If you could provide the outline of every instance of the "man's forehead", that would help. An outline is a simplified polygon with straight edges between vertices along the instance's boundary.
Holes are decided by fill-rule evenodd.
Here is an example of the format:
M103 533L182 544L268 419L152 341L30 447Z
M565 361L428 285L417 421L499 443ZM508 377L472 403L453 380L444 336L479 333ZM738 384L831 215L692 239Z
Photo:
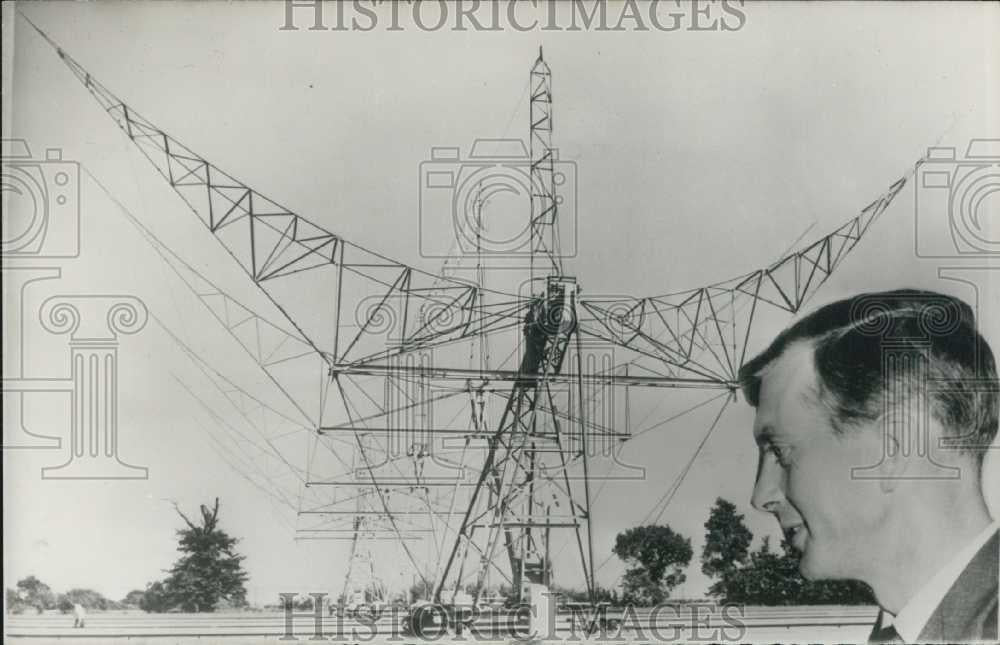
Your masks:
M812 343L805 341L799 341L789 345L779 356L768 364L761 372L762 399L769 389L772 395L777 391L787 391L792 384L811 385L814 379L814 349Z
M792 399L802 405L805 399L802 395L812 390L815 384L814 353L811 343L800 341L792 344L777 358L768 364L760 374L761 384L755 424L755 433L765 426L773 426L776 422L779 409Z

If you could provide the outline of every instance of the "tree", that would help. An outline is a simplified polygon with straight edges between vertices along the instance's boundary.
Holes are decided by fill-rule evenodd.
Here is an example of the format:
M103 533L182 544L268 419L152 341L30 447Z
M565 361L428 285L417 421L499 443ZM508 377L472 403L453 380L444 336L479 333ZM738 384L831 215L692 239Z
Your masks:
M857 580L827 580L823 581L805 581L801 599L802 604L860 605L872 605L877 604L873 590L866 584Z
M241 606L246 604L246 592L244 584L248 578L241 565L245 557L234 551L238 539L231 537L218 527L219 501L216 497L214 506L210 511L205 505L201 505L201 524L197 525L185 516L175 504L175 509L188 527L178 531L179 542L178 549L183 555L172 567L164 584L169 600L186 612L212 612L220 601L225 601L232 605Z
M292 605L295 610L304 611L314 611L314 598L309 595L296 595L292 602Z
M22 614L26 606L18 592L10 588L6 588L6 607L8 612L14 614Z
M797 570L797 562L772 551L769 537L765 537L760 549L750 554L747 566L728 572L723 580L724 584L726 602L756 605L780 605L797 604L803 581Z
M595 587L594 594L594 601L600 603L607 603L613 606L617 606L621 604L617 590L598 586Z
M121 601L121 605L128 607L140 607L144 597L145 591L138 589L129 591Z
M163 581L156 581L148 584L139 601L139 608L147 612L160 613L168 611L175 605Z
M57 599L57 607L60 612L66 614L73 610L73 604L68 597L64 594L60 594Z
M669 526L650 525L630 529L617 535L613 552L630 566L623 578L624 600L644 604L658 604L668 597L671 590L686 579L683 569L689 564L693 554L689 539L672 530Z
M40 613L44 610L56 607L56 598L49 586L37 579L33 574L16 582L17 595L19 599L24 605L33 607Z
M717 498L716 503L710 511L709 517L704 525L706 530L705 543L701 557L701 570L707 577L720 579L710 586L709 594L715 596L725 596L725 582L739 568L746 565L753 536L752 532L744 525L744 516L736 512L736 505L722 498Z
M103 596L102 594L94 590L90 589L75 588L70 590L64 594L59 595L60 609L68 605L71 610L74 604L79 604L87 609L105 610L117 608L117 604Z

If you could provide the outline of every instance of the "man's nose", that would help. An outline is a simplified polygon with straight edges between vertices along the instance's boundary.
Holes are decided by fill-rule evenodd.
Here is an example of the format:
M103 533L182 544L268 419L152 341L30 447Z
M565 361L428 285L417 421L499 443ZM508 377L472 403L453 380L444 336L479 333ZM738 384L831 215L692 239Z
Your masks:
M751 499L751 503L757 510L774 513L780 505L784 498L783 489L783 473L781 468L765 463L763 459L759 465L756 480Z

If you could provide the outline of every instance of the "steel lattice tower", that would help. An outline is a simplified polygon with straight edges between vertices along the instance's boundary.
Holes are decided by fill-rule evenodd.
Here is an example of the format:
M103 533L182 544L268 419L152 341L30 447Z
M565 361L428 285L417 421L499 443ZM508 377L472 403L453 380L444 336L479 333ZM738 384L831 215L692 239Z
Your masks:
M535 276L562 275L562 266L558 230L558 208L559 198L556 192L555 154L552 147L553 117L552 77L550 68L544 61L541 46L538 57L530 73L530 177L531 195L530 232L531 236L530 275L532 293L536 293Z
M628 439L611 425L587 417L585 386L720 389L732 399L759 308L795 315L835 270L901 190L907 178L899 179L862 211L826 235L768 265L714 284L643 298L582 296L575 278L564 276L559 250L557 176L552 140L552 75L540 52L530 73L531 297L487 291L481 273L479 283L444 279L357 245L270 199L212 163L144 117L96 79L43 32L38 30L95 100L283 316L283 325L274 325L221 290L146 231L142 234L295 407L303 419L288 420L249 402L247 394L213 372L215 386L244 411L261 412L259 461L278 462L309 487L359 492L341 497L320 495L298 514L333 518L319 530L332 537L346 533L353 542L375 536L398 541L415 571L428 571L406 544L440 521L442 545L448 539L443 566L433 567L436 601L474 575L477 594L491 569L509 578L517 595L524 580L550 582L549 536L554 529L573 533L589 592L594 593L594 577L588 436L613 441ZM392 445L424 446L431 434L486 442L483 462L472 482L422 471L432 454L394 455ZM516 369L480 362L479 369L468 368L469 354L424 361L424 355L494 333L508 333L517 340ZM288 465L290 429L306 434L342 462L341 453L354 455L355 461L319 480ZM419 407L460 394L472 397L474 427L456 428ZM584 369L580 347L583 342L599 342L630 353L611 370ZM381 381L420 400L381 408L356 382L362 377ZM282 389L289 373L324 376L318 404L301 390ZM503 404L503 412L494 427L483 413L485 395ZM314 309L332 300L335 306L329 315L310 317ZM419 467L414 474L395 472L404 461ZM509 569L500 568L500 550L506 551ZM431 400L423 391L441 385ZM458 527L447 521L460 516Z

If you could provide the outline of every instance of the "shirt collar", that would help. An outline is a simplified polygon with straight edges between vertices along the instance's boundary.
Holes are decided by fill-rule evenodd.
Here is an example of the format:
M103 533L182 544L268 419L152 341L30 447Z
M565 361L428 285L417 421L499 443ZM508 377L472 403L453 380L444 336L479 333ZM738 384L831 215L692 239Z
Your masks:
M1000 521L994 521L950 559L915 595L911 597L897 615L885 612L885 625L892 624L903 641L908 643L917 641L922 630L934 612L966 567L992 535L1000 529Z

